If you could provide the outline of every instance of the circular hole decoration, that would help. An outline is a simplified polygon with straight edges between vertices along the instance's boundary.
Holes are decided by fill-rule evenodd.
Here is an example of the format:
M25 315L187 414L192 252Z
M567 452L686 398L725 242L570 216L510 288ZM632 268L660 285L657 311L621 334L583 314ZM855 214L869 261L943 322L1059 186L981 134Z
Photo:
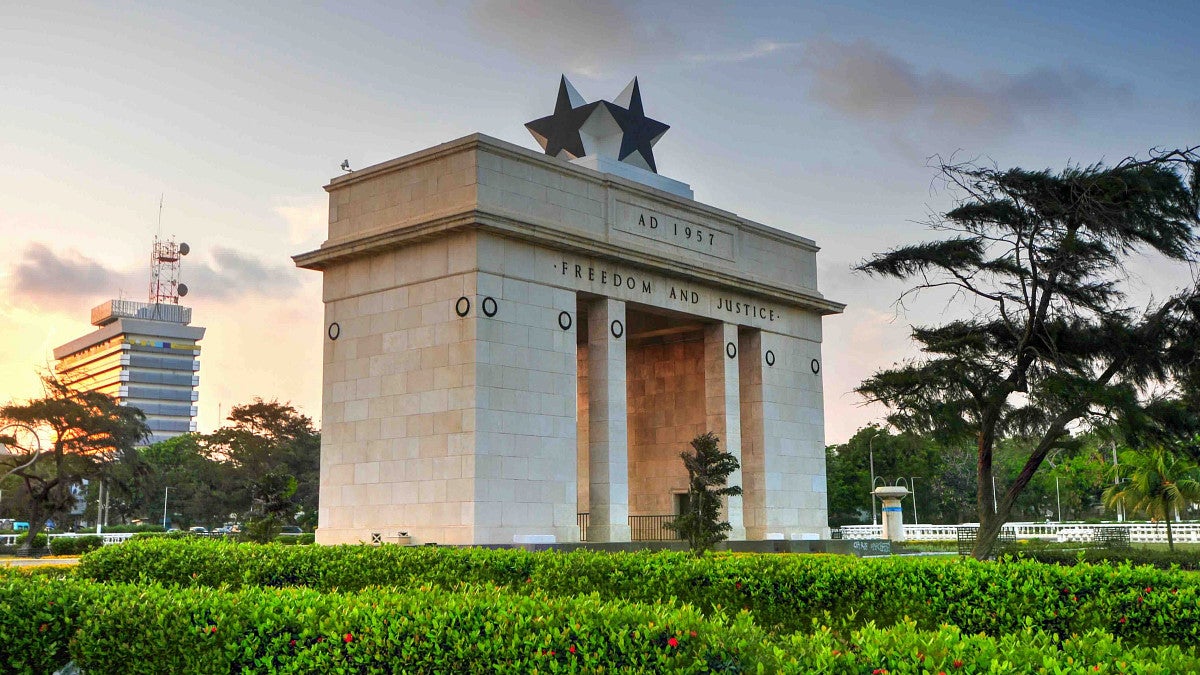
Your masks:
M495 316L498 310L497 303L495 299L489 296L484 299L481 304L482 309L485 315L489 317Z
M610 331L614 338L621 338L623 335L624 329L623 325L620 320L613 320L610 325Z
M772 350L767 350L765 354L765 361L767 365L772 367L775 363L775 355Z
M573 321L571 314L566 311L561 311L558 317L558 324L563 331L568 330L572 327Z
M814 374L818 374L820 371L820 362L816 359L812 359L810 365L811 369Z
M465 317L470 311L471 304L470 299L465 296L461 296L456 302L455 309L457 316L461 317Z
M732 359L737 356L737 346L731 342L727 342L725 349L728 358Z
M327 332L328 336L331 340L337 340L340 336L340 326L338 322L334 322L329 325Z

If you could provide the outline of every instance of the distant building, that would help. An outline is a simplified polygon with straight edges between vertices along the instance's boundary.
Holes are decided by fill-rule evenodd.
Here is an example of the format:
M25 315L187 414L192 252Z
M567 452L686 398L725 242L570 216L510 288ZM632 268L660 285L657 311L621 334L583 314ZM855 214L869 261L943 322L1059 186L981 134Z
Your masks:
M91 309L91 323L98 329L53 350L57 373L65 382L80 390L99 391L116 398L119 404L137 407L145 413L152 435L148 441L152 443L197 430L196 422L198 393L200 341L205 333L205 328L190 325L192 309L176 304L111 300Z

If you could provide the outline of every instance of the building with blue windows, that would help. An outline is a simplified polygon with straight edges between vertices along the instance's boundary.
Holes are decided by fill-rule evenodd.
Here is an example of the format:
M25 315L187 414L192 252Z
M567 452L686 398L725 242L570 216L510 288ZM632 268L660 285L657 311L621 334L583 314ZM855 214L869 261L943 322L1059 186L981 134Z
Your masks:
M61 379L77 389L105 393L115 398L119 404L137 407L145 413L152 434L147 442L152 443L197 430L196 424L199 376L200 341L205 333L205 328L191 325L191 309L177 304L111 300L92 309L91 320L96 330L54 349L56 372Z

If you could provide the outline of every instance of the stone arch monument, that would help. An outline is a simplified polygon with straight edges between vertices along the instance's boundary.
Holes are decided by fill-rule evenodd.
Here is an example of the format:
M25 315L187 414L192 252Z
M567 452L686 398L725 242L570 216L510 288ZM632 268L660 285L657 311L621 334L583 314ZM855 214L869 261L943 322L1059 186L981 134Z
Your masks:
M585 512L588 541L629 541L640 517L674 514L687 482L678 454L694 436L711 429L740 461L743 497L730 499L726 513L736 539L827 537L821 351L822 317L844 309L818 292L815 242L695 201L689 186L657 174L651 148L668 127L645 116L636 79L616 100L586 103L563 77L554 114L527 124L544 153L476 134L341 176L329 182L329 238L319 249L294 257L297 266L322 271L325 309L319 543L387 541L405 532L413 543L498 544L530 540L579 541Z

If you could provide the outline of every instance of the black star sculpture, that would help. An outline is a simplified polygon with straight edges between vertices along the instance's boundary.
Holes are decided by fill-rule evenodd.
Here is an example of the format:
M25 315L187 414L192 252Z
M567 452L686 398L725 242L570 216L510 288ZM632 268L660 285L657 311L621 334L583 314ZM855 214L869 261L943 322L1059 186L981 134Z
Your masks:
M651 171L657 172L652 147L670 127L663 123L645 116L638 82L636 77L618 99L616 103L606 103L609 110L620 127L623 134L618 159L623 162L636 151Z
M603 140L621 135L617 160L657 172L652 147L670 127L645 115L637 77L632 81L614 102L602 100L586 104L564 76L561 79L554 114L527 123L526 127L548 155L559 157L564 154L570 159L578 159L588 154L583 139L588 138L592 147L614 147Z
M560 80L560 85L554 114L529 122L525 126L540 144L547 155L558 157L561 152L566 152L572 159L582 157L586 154L579 130L596 109L600 102L585 103L563 75Z

